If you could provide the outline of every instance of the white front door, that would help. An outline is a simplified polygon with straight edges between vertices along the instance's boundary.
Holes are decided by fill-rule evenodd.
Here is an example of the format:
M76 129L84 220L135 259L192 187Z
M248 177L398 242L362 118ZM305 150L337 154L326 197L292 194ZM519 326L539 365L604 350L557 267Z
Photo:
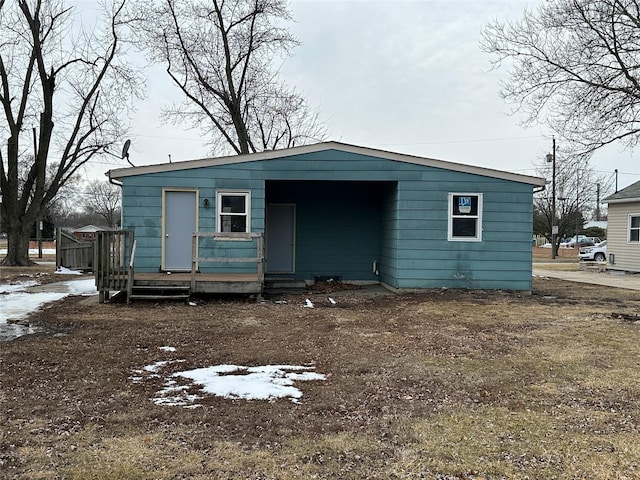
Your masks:
M163 270L190 270L192 255L192 236L197 228L197 191L180 191L164 190L164 197Z

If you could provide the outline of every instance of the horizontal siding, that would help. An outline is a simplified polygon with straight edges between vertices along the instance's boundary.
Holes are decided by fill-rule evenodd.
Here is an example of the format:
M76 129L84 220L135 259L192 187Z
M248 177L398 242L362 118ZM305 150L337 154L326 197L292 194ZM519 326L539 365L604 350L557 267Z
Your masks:
M383 199L381 209L381 223L380 248L378 258L378 272L377 277L381 282L394 287L398 287L398 261L397 240L400 236L400 232L398 228L398 216L399 208L397 185L394 185L386 194Z
M255 179L252 170L231 168L220 172L202 168L196 169L123 178L123 228L134 230L138 246L136 254L136 270L142 272L158 271L162 264L162 190L181 189L197 190L199 198L198 215L198 230L204 232L215 232L216 190L221 189L251 190L251 208L252 232L264 232L264 213L265 207L264 182ZM255 265L228 265L208 263L202 264L200 270L204 272L228 271L237 272L255 272ZM226 249L229 256L252 257L256 255L255 245L249 254L240 253L235 249ZM220 253L201 245L199 255L205 257L220 255ZM209 207L204 207L204 198L209 200Z
M531 290L532 190L530 186L480 176L450 172L446 176L439 172L439 182L435 184L429 182L409 181L399 182L399 232L397 253L398 287L428 288L442 286L453 288L493 288L523 290ZM448 193L483 193L482 226L482 242L448 242L447 234L449 216L448 207L448 195Z
M402 278L398 283L397 288L406 289L452 288L453 289L486 289L516 291L531 291L531 277L520 274L518 279L503 278L503 277L498 278L490 272L484 272L483 278L474 278L462 276L457 278L440 276L436 278Z
M640 243L628 243L628 222L629 214L640 214L640 202L635 203L621 203L609 204L608 211L607 240L607 254L615 254L615 264L611 265L611 268L633 272L640 272Z
M516 182L337 151L327 151L284 158L145 175L123 178L123 226L136 230L136 236L145 244L145 253L137 258L150 270L158 269L161 257L162 187L195 188L199 193L199 230L212 231L215 225L215 189L251 190L253 232L264 232L265 210L268 202L296 203L296 271L299 278L309 279L315 275L341 274L344 279L365 280L378 279L392 286L411 288L448 286L466 288L508 288L529 290L531 280L532 186ZM447 242L449 192L483 194L483 242ZM379 278L373 272L373 261L378 261ZM210 208L202 207L205 197L210 201ZM309 189L312 181L324 182ZM348 192L356 185L356 192Z

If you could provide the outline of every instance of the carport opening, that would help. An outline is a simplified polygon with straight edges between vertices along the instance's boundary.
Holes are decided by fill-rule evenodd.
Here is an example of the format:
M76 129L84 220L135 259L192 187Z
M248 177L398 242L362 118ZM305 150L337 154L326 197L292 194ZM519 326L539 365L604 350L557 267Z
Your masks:
M266 181L266 205L295 205L294 234L293 244L294 268L290 276L295 279L310 282L316 282L331 278L345 282L359 282L374 283L378 281L385 264L380 260L386 257L393 241L389 233L389 226L393 223L396 210L397 182L333 181ZM269 273L270 252L274 251L273 245L269 245L277 236L270 232L269 218L266 218L266 249L267 273Z

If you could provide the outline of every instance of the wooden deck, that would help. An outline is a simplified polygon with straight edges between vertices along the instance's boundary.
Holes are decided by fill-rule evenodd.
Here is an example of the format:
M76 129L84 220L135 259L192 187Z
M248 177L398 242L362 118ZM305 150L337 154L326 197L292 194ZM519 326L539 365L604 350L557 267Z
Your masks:
M192 288L190 293L237 293L258 294L262 293L263 285L257 274L235 274L231 273L217 274L195 273L195 290ZM192 287L192 273L142 273L140 272L135 274L135 286L177 286Z
M129 303L133 299L187 299L193 294L256 294L260 300L264 287L264 257L263 238L261 233L211 233L195 232L193 236L191 270L179 272L139 272L135 268L136 243L133 231L97 232L94 260L96 283L101 303L109 299L111 292L125 292ZM224 242L252 242L255 247L255 256L239 257L218 256L214 257L197 257L198 240L202 238L220 244ZM199 265L206 263L231 263L235 265L252 265L256 273L199 273ZM236 267L236 271L244 270Z

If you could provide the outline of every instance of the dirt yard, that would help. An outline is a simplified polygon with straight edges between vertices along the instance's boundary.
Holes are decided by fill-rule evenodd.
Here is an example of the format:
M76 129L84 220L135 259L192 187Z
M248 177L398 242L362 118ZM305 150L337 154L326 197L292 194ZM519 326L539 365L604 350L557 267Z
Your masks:
M165 303L87 305L86 298L70 297L33 316L49 333L0 344L0 477L23 479L406 479L631 479L640 478L640 325L635 315L640 311L640 292L575 284L536 277L534 295L503 292L437 290L408 296L351 290L332 292L328 289L272 298L265 305L242 299L211 299L192 305ZM296 384L304 394L297 404L288 399L250 401L202 395L197 408L160 405L152 401L173 372L226 364L251 366L288 364L312 366L327 379ZM302 307L308 297L316 308Z

